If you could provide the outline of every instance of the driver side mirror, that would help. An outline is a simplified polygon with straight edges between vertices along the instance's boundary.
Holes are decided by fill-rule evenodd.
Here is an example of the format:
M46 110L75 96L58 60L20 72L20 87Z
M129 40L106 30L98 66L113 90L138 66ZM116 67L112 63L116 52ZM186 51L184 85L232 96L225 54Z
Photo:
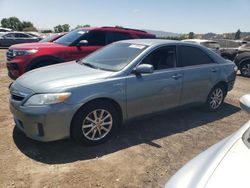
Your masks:
M78 42L77 45L78 46L84 46L88 45L88 41L86 40L82 40Z
M140 64L140 65L136 67L133 71L134 74L152 74L154 71L154 69L152 65L148 64Z
M240 99L240 104L241 108L250 114L250 94L249 94L242 96Z

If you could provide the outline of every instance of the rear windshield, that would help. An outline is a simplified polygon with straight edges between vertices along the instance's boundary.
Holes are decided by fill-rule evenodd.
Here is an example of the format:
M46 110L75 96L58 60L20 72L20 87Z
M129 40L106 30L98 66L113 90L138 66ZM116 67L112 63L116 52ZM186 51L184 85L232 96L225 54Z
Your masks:
M215 42L202 42L201 44L207 47L208 48L216 49L220 48L220 47L219 43Z
M54 41L54 43L55 43L68 46L70 45L84 35L88 33L88 30L79 29L71 32L70 32L67 34Z
M147 48L147 46L128 43L114 43L112 44L107 46L93 53L80 61L83 65L86 64L90 65L93 67L100 69L111 71L118 71L122 69L127 65L134 59L142 52Z

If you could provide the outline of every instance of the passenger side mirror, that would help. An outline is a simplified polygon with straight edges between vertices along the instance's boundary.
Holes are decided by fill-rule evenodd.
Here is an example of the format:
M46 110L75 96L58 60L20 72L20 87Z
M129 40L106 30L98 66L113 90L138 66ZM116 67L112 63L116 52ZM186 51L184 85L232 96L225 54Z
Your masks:
M77 45L78 46L84 46L88 45L88 41L86 40L82 40L78 42Z
M242 96L240 99L240 105L242 109L246 111L250 114L250 94L249 94Z
M148 64L142 64L138 66L133 70L134 75L135 74L152 74L154 71L154 69L152 65Z

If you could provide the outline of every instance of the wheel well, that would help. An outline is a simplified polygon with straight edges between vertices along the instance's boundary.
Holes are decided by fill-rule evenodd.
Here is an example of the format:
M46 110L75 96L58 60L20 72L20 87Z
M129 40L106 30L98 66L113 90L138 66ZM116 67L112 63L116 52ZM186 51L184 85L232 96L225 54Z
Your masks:
M241 67L243 63L244 64L246 62L250 62L250 58L246 58L248 59L244 59L240 62L239 67Z
M70 128L70 135L73 135L71 134L72 132L72 124L75 117L78 112L87 105L88 105L95 102L104 102L104 101L112 104L116 109L119 114L119 121L122 122L123 118L122 110L120 106L115 100L108 98L98 98L91 100L81 106L75 113L71 121Z
M228 90L228 86L227 82L223 81L219 81L221 82L218 82L215 86L221 85L224 89L226 95Z
M26 71L32 70L33 69L42 62L45 61L59 63L64 61L62 60L52 56L46 56L44 57L40 57L36 59L35 59L30 63L29 64L26 69ZM45 65L46 67L46 64Z

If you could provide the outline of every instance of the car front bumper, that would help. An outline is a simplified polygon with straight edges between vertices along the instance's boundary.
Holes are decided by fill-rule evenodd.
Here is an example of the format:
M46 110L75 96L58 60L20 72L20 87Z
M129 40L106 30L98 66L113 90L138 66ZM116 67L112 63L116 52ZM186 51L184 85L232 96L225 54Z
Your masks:
M70 105L62 103L60 104L51 105L35 107L17 106L15 104L11 99L10 102L10 109L14 117L15 124L21 131L25 133L26 136L35 140L45 142L57 140L69 137L70 135L70 127L72 119L75 113L78 109L78 105Z
M8 62L7 61L6 66L8 70L8 75L10 78L15 80L16 79L20 76L21 76L22 73L21 73L17 64L15 63Z

